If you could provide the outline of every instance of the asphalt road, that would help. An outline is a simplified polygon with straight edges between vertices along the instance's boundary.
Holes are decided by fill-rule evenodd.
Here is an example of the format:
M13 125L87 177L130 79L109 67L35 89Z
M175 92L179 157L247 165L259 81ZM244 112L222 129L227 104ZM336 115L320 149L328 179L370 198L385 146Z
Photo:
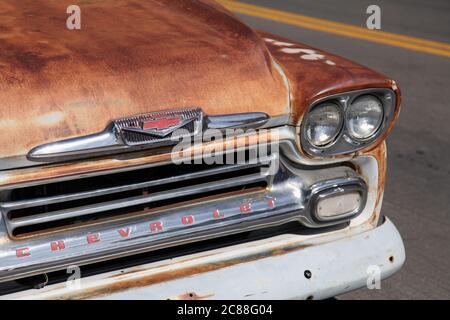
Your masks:
M383 206L383 212L392 219L402 234L406 246L407 260L402 270L382 283L381 290L361 289L338 297L338 299L450 299L450 104L450 58L383 44L303 28L245 15L239 16L250 25L345 57L388 75L397 80L403 94L403 108L397 125L388 139L388 173ZM381 6L381 28L385 31L442 42L450 43L450 0L419 0L376 1L354 0L349 1L323 0L244 0L244 2L329 20L364 27L367 18L366 9L371 3Z

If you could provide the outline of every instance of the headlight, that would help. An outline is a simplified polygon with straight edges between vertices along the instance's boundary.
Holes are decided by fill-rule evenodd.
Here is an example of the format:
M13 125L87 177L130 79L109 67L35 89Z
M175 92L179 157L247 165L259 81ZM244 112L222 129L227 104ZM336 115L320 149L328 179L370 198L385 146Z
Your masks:
M381 125L383 118L383 106L379 99L371 95L364 95L359 97L349 105L346 114L346 126L350 137L359 140L367 139L375 134Z
M303 150L310 155L324 157L351 153L360 150L377 141L390 126L395 117L396 105L396 93L392 90L385 88L373 88L335 94L321 99L312 104L304 116L298 132L300 145Z
M325 146L333 141L338 135L342 127L343 119L339 106L332 103L326 103L317 106L310 112L306 115L305 124L305 133L308 140L311 144L317 147Z

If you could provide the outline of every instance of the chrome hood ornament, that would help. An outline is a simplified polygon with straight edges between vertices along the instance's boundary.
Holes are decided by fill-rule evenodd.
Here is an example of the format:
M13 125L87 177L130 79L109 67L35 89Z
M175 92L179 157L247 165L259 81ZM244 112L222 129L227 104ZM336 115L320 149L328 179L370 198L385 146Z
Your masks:
M201 108L186 108L182 109L166 110L132 116L114 120L101 132L90 135L67 139L38 146L28 151L27 160L35 162L58 162L119 153L144 149L148 149L177 144L183 138L201 135L204 129L215 129L222 130L230 128L259 128L271 125L267 114L259 112L205 116Z

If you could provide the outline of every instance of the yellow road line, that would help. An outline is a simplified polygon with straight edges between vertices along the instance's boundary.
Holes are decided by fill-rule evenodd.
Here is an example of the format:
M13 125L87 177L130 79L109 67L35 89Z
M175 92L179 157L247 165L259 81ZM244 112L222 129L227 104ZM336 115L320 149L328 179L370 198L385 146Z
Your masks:
M450 44L413 37L392 33L376 30L372 30L347 24L330 21L323 19L315 18L293 13L278 10L270 8L253 5L236 1L224 0L216 0L233 12L270 20L300 27L316 30L369 41L373 42L386 44L416 51L428 53L446 57L450 57Z

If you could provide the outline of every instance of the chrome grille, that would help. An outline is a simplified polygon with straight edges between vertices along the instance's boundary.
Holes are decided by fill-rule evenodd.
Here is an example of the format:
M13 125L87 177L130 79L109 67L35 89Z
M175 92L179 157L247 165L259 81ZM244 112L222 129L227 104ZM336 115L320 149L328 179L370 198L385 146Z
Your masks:
M75 228L82 225L131 217L151 211L162 210L166 207L173 207L188 202L194 202L206 197L218 196L232 192L249 190L255 188L264 189L267 185L267 176L262 173L261 169L269 164L269 157L248 163L231 165L183 165L179 166L172 164L150 168L137 169L130 171L110 174L61 182L56 182L16 189L12 190L10 200L0 203L0 208L10 236L18 238Z
M338 185L361 184L361 193L366 193L364 184L353 169L347 166L303 167L293 164L277 152L271 152L268 156L254 157L253 150L236 149L223 154L227 160L232 153L238 161L241 150L245 152L245 159L254 161L233 165L216 165L152 163L137 167L124 167L119 170L90 172L72 179L61 177L24 185L16 185L0 190L0 260L0 282L64 269L71 265L84 265L166 248L284 224L295 221L314 228L346 222L354 216L332 222L317 222L311 214L311 200L318 185L334 188Z

